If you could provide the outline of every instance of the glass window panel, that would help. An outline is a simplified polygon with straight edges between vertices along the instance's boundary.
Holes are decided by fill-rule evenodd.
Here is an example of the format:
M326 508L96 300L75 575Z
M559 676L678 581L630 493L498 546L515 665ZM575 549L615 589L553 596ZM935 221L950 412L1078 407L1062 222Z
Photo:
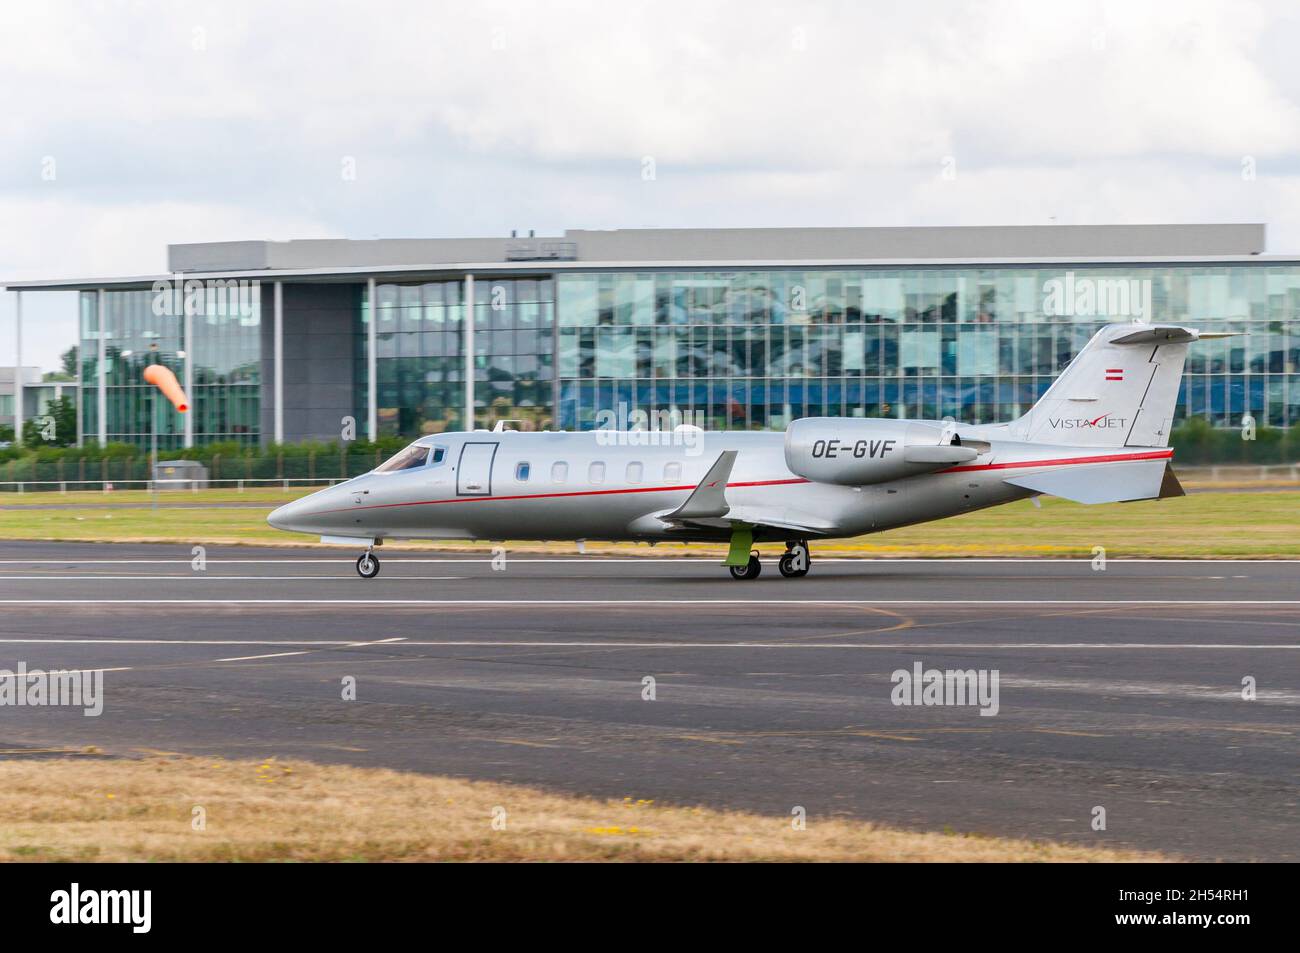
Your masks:
M558 280L559 296L557 304L561 326L595 326L598 322L599 285L596 277L574 276L564 276Z
M940 348L941 338L936 328L921 329L914 327L905 327L900 334L900 364L905 369L931 371L937 370L940 364Z
M998 371L998 339L994 329L982 327L962 328L957 337L957 373L961 375L995 375Z

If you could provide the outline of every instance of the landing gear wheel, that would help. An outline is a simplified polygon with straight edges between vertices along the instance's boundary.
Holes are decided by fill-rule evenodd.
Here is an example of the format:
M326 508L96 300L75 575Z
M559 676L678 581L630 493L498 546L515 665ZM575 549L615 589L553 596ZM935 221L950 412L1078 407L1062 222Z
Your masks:
M379 574L380 568L380 560L371 552L367 551L356 561L356 568L359 575L363 578L368 579L373 578Z
M761 572L761 563L758 558L757 554L751 554L749 561L745 566L730 566L730 572L733 578L739 580L750 580L758 578Z
M782 575L787 578L798 578L807 575L810 568L810 559L807 544L803 542L789 543L786 553L779 559L778 568Z

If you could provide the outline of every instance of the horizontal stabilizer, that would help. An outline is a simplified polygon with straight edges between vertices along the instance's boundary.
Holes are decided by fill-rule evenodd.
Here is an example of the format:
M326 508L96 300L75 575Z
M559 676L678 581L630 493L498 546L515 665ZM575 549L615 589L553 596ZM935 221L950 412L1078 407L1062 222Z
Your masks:
M1190 343L1197 340L1200 336L1198 331L1178 326L1153 326L1122 335L1113 339L1109 342L1114 345L1154 345L1184 343Z
M1157 498L1161 495L1167 463L1163 459L1131 462L1083 465L1005 479L1004 483L1084 504L1092 504Z

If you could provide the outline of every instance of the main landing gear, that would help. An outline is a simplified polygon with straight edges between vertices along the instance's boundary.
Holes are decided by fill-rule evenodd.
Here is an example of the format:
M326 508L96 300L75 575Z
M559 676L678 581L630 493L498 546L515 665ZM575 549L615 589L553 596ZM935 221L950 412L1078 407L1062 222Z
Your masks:
M373 578L379 574L380 570L380 562L371 549L367 549L367 551L359 557L356 563L356 568L359 575L363 578L368 579Z
M739 580L750 580L758 578L762 568L757 551L752 549L753 537L752 528L738 526L733 529L729 553L724 563L729 569L732 578ZM810 568L810 554L807 540L787 540L785 553L778 560L778 569L784 578L797 578L807 575Z
M796 541L787 541L787 548L785 553L779 558L778 567L782 576L788 578L799 578L808 574L810 567L810 555L808 545L804 539Z

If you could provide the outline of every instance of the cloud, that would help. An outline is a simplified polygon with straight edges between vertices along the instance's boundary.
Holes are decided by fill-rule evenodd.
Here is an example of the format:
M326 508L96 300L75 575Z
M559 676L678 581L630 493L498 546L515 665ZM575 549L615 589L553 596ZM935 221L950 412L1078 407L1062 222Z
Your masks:
M0 256L6 279L90 278L165 273L167 242L239 240L252 234L271 239L339 237L339 233L309 218L284 219L230 206L174 202L144 204L96 205L55 197L22 200L0 197L0 221L24 223L22 228L0 230ZM24 295L24 364L57 369L59 354L77 341L77 307L75 294L41 292ZM0 344L0 365L13 364L14 338L8 333ZM0 303L3 327L12 329L13 294L6 294Z
M161 269L168 242L253 238L481 235L533 227L552 234L566 227L962 224L1266 220L1276 249L1298 248L1300 169L1300 68L1296 63L1297 14L1281 3L988 2L915 4L712 0L504 2L233 3L48 3L0 5L0 107L6 117L6 148L0 155L0 275L130 274ZM653 182L640 175L645 156L656 162ZM1241 178L1243 160L1256 164L1256 180Z

